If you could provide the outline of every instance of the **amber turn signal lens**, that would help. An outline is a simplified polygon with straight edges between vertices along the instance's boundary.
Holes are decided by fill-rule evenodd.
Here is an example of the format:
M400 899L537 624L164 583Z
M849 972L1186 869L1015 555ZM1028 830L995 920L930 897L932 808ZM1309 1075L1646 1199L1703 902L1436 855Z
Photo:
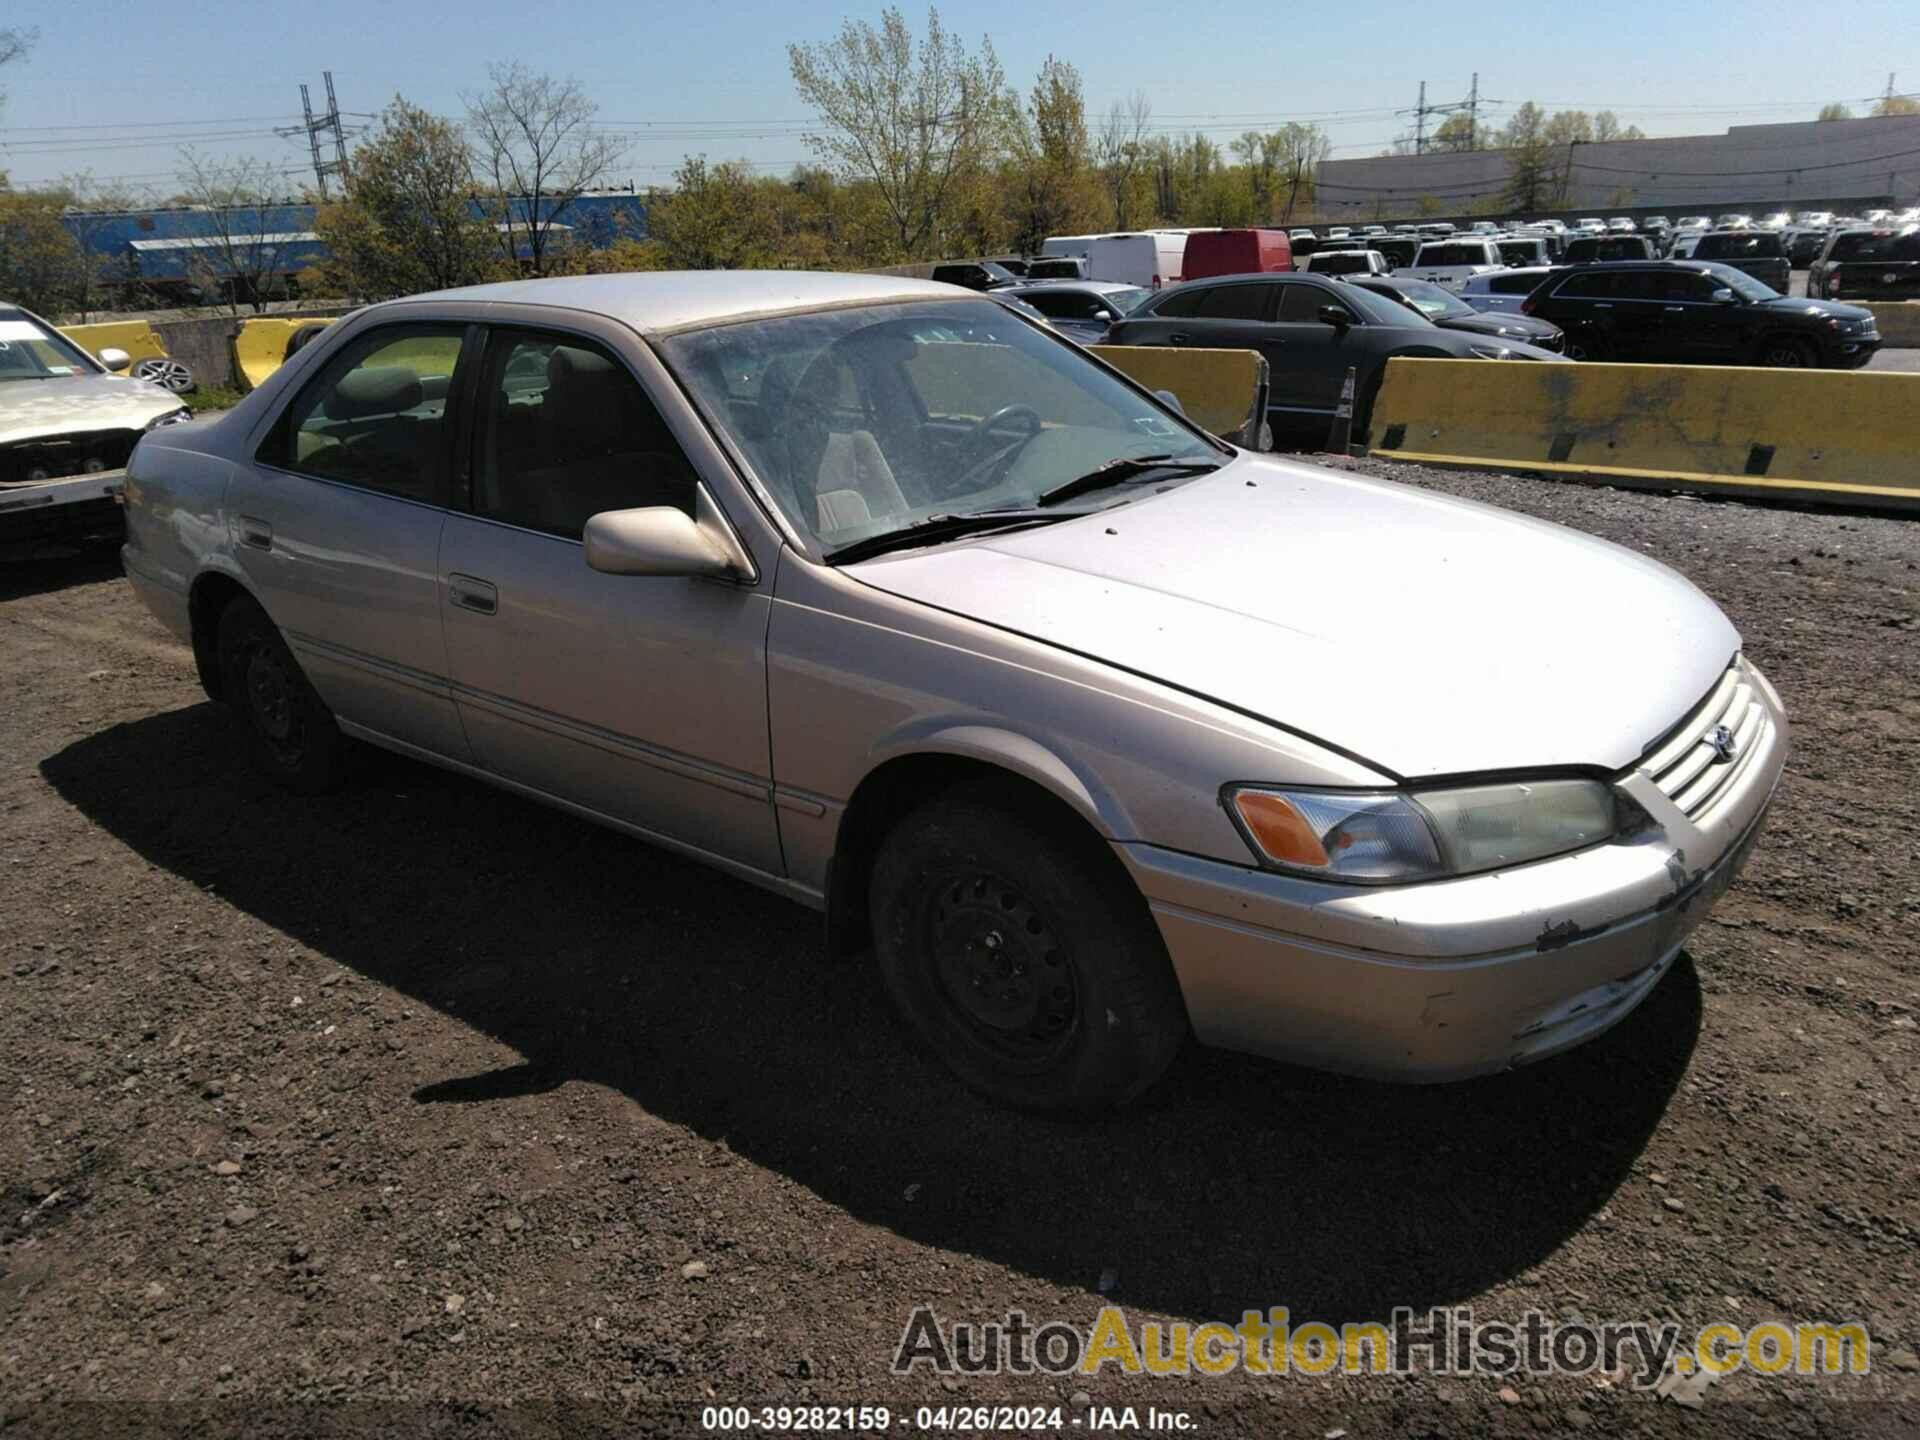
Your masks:
M1329 857L1316 832L1294 806L1281 796L1257 791L1242 791L1233 796L1233 802L1242 821L1259 848L1274 862L1322 869L1329 864Z

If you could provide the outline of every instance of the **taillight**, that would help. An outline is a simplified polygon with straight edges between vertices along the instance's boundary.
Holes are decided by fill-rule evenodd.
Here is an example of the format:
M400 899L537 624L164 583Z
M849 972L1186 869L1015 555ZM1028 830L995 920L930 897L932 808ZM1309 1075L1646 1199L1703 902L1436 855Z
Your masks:
M1534 314L1535 304L1534 295L1530 294L1520 302L1519 310L1521 314L1530 315Z
M1155 273L1151 278L1151 288L1157 290L1162 287L1162 277Z

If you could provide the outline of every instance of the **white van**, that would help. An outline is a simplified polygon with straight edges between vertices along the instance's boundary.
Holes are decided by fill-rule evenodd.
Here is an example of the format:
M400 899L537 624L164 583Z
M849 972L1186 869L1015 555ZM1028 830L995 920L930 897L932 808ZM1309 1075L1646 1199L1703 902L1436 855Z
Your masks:
M1151 231L1094 236L1089 259L1090 279L1154 289L1178 283L1182 277L1186 234L1182 232Z
M1076 235L1048 236L1043 242L1039 250L1040 255L1088 260L1092 243L1098 237L1092 234Z

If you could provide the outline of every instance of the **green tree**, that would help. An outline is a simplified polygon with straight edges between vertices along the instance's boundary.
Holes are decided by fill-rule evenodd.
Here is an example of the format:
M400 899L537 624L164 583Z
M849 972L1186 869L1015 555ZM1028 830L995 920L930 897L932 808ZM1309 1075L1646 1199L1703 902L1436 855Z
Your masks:
M1476 146L1477 137L1473 120L1465 113L1456 113L1447 117L1437 128L1426 144L1430 151L1461 152L1473 150Z
M1920 100L1906 95L1888 95L1877 101L1870 113L1874 117L1895 116L1906 116L1920 114Z
M1074 66L1049 56L1042 66L1025 107L1017 110L1010 130L1012 145L1010 160L1012 244L1023 251L1034 252L1048 235L1074 232L1091 211L1089 139L1080 75Z
M649 229L671 269L735 269L771 264L776 258L766 253L765 237L750 171L744 162L725 162L710 167L704 157L689 157L675 170L673 190L654 194L649 201Z
M1824 121L1845 120L1854 118L1853 112L1849 106L1840 102L1832 102L1822 107L1817 117L1817 121Z
M88 259L63 220L66 196L62 193L0 190L0 295L48 317L60 316L86 288Z
M396 96L382 113L377 128L349 156L342 199L320 207L314 226L327 243L331 256L321 267L325 281L350 296L377 299L479 283L504 271L493 226L474 212L472 157L457 125Z
M1114 101L1093 143L1094 161L1110 204L1114 230L1130 229L1143 204L1143 193L1149 158L1147 136L1152 106L1144 92L1137 91L1125 101Z
M943 28L937 9L929 9L925 36L917 43L898 8L883 10L879 27L849 18L831 41L787 47L791 76L802 101L814 111L821 129L807 138L813 150L844 176L872 186L886 210L899 257L922 259L942 246L958 181L998 152L1009 114L1003 74L989 39L974 53Z

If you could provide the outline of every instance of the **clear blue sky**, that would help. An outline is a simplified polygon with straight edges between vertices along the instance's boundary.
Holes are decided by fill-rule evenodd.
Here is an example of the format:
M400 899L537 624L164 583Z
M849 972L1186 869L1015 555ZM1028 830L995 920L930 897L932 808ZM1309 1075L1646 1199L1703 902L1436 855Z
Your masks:
M297 120L302 80L322 99L321 70L333 69L343 111L375 112L397 92L440 113L458 114L461 92L483 84L489 61L519 57L536 68L576 77L633 142L620 179L659 184L686 152L749 160L775 171L808 154L798 129L808 118L787 76L786 42L827 38L846 14L875 18L879 6L728 0L667 4L611 0L465 0L457 8L392 0L204 0L172 8L131 0L8 0L0 24L39 28L35 52L0 73L9 101L0 116L0 165L20 185L82 171L166 188L184 142L210 155L255 154L286 165L292 190L306 161L305 141L276 138L271 127ZM1861 111L1898 68L1900 91L1920 91L1920 31L1914 0L1758 0L1732 9L1698 0L1611 0L1574 6L1544 0L1486 0L1467 6L1389 1L1368 7L1217 0L1207 5L1110 0L1103 6L1008 0L950 0L941 17L970 43L990 35L1010 80L1024 90L1049 52L1081 69L1091 116L1138 88L1150 97L1157 127L1220 137L1301 117L1324 125L1339 156L1374 154L1403 130L1423 78L1431 102L1464 97L1476 68L1491 124L1529 97L1550 108L1612 109L1650 134L1714 133L1739 123L1810 119L1824 100L1845 99ZM903 6L917 33L925 10Z

